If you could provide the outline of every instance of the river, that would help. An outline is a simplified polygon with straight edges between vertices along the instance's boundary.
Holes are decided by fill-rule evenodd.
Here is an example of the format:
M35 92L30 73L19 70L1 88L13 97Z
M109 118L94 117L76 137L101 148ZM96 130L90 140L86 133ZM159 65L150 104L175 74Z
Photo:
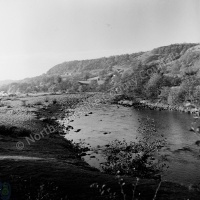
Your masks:
M168 158L167 164L169 167L163 174L163 179L166 180L181 183L187 185L200 182L200 147L195 144L196 140L200 140L200 135L193 132L189 131L193 119L191 115L173 111L158 111L145 109L139 110L132 107L126 107L115 105L102 105L91 110L92 113L78 117L72 122L69 124L74 127L65 137L76 142L83 142L94 150L88 152L84 159L87 162L92 166L100 169L100 163L104 161L101 154L102 145L103 146L116 139L122 140L123 138L128 141L132 141L136 140L136 137L140 136L137 130L140 124L138 120L148 116L155 121L158 132L163 134L167 141L167 145L165 149L165 154ZM65 123L66 119L61 122Z

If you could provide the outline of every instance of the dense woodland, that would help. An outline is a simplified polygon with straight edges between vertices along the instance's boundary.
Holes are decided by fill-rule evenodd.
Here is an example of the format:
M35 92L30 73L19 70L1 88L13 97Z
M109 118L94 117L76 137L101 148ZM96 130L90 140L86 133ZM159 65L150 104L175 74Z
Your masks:
M113 90L131 97L137 96L146 99L172 104L180 104L188 100L190 100L196 103L200 102L200 44L174 44L169 46L160 47L147 52L142 52L109 57L89 60L64 62L51 68L47 73L37 77L24 79L24 80L1 86L0 90L9 93L22 93L45 92L88 92L86 91L103 92ZM81 85L77 82L82 80L98 76L102 79L104 84L98 85L96 81L91 81L90 85ZM120 72L115 69L121 69L121 72Z

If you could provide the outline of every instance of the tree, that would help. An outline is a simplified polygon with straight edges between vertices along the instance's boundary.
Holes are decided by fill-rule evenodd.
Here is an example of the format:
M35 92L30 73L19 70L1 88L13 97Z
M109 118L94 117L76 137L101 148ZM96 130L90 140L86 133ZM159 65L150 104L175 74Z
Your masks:
M161 95L160 93L159 97L161 100L162 101L167 102L170 91L170 87L163 87L161 90Z
M97 80L93 80L91 81L89 86L92 91L96 91L98 86Z
M175 86L177 87L171 87L168 97L167 102L168 100L168 104L173 105L177 105L181 104L185 101L186 97L186 91L182 88L179 86Z
M70 90L71 91L76 92L80 90L78 90L80 85L77 81L72 80L71 85L72 83L72 86Z
M178 86L180 85L182 81L180 77L176 76L168 76L164 75L163 78L163 84L162 85L167 87Z
M56 76L55 78L55 82L56 84L60 84L62 81L62 80L61 76Z
M72 87L72 84L70 80L68 79L64 81L63 81L59 84L59 88L64 91L65 90L66 90Z
M200 85L196 86L196 87L194 91L194 102L198 104L199 106L200 104Z
M153 74L149 80L146 85L146 93L147 97L152 98L157 98L160 93L160 89L162 85L162 75L161 75L157 73Z
M108 68L108 72L112 72L113 71L112 66L109 66Z
M98 74L100 79L104 78L107 73L108 72L104 69L100 71L99 72Z
M90 72L84 72L83 75L83 79L85 80L89 79L92 75Z
M194 100L194 98L195 88L199 85L200 81L198 78L195 77L197 76L191 75L192 76L189 75L185 76L180 86L183 91L184 89L186 97L184 98L189 99L192 101Z
M32 90L31 86L30 86L26 88L25 93L31 93L32 91Z
M57 91L58 90L55 84L51 86L48 90L48 91L53 93Z
M89 90L89 86L87 85L80 85L78 89L79 92L87 92Z
M79 92L83 92L83 90L84 90L82 85L80 85L78 89Z

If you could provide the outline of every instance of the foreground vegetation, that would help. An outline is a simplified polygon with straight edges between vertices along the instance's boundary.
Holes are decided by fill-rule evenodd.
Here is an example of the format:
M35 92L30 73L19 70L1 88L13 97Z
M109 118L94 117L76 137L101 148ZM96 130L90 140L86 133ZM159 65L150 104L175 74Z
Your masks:
M123 175L129 175L133 177L144 178L155 178L160 177L161 172L164 168L165 164L163 161L165 160L164 155L160 155L159 153L163 147L165 147L166 142L162 135L158 134L154 122L149 118L145 118L140 120L140 126L138 131L141 136L138 140L127 143L125 139L123 141L115 140L108 145L104 150L104 156L106 157L107 161L101 165L103 169L106 173L116 174L119 172Z

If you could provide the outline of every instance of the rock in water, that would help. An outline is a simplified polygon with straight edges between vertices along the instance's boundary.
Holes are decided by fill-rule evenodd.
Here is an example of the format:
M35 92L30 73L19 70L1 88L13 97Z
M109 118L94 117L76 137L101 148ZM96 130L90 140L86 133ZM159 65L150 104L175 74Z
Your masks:
M84 152L78 155L80 156L80 157L88 155Z
M189 131L195 131L194 128L195 127L191 127Z
M78 130L74 131L75 132L80 132L81 129L76 129Z
M200 146L200 140L197 140L195 143L195 145Z

